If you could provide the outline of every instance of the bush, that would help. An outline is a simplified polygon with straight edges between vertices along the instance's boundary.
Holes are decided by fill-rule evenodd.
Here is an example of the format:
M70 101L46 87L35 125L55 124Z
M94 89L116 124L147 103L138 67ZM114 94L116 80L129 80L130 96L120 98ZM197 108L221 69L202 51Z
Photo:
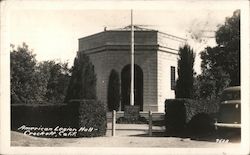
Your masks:
M175 99L177 100L166 100L165 103L165 117L166 133L171 135L172 134L180 133L184 131L185 127L186 115L186 111L183 100L177 99L179 100Z
M106 133L107 126L107 122L106 111L107 113L106 107L102 102L94 100L71 100L69 104L73 106L78 107L78 113L77 111L78 119L79 120L77 125L78 129L82 128L89 129L93 128L93 131L89 132L78 132L78 136L83 137L89 137L104 136Z
M187 125L191 120L194 116L201 113L207 114L208 115L206 116L201 115L201 119L199 115L198 115L198 121L195 117L192 121L190 125L192 125L189 127L193 127L197 126L198 127L197 123L200 121L199 119L203 120L207 123L208 126L211 120L209 120L211 119L206 117L208 116L212 116L218 111L219 107L219 103L218 101L210 100L201 100L181 99L170 99L165 101L165 115L166 131L168 134L177 133L184 133L186 130Z
M14 104L12 105L11 106L11 129L13 130L17 130L20 126L24 125L27 126L38 127L42 126L43 127L49 127L54 128L57 126L63 126L67 127L71 126L72 128L76 122L75 116L76 118L75 112L73 108L65 104L57 105L48 104L44 105L44 104L39 105L25 104Z
M187 130L189 134L194 135L201 135L210 133L214 132L215 127L214 126L214 121L208 114L202 113L200 113L198 114L193 117L192 118L187 125Z
M56 127L67 128L73 128L76 130L76 134L73 136L68 136L60 135L58 131L54 136L37 136L40 137L69 137L67 138L74 137L91 137L102 136L106 134L107 123L106 112L106 107L101 102L94 100L74 100L69 103L71 104L51 105L34 105L20 104L11 106L11 130L25 132L24 130L17 129L24 125L27 127L38 127L51 128L54 132ZM33 132L40 132L39 129ZM63 133L69 133L68 131Z
M107 99L108 103L108 109L109 111L116 110L116 112L119 108L120 98L120 84L119 75L117 71L113 70L112 70L110 74L108 86L108 95Z

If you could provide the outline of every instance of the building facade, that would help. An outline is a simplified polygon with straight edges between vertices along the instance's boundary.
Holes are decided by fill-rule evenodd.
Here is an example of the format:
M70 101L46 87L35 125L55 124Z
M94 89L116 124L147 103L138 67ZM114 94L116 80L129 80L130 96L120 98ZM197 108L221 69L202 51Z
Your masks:
M143 29L136 27L134 32L135 54L134 58L135 62L135 92L134 90L135 98L135 105L140 106L140 111L152 111L163 112L165 99L175 98L174 86L177 75L177 63L179 46L185 44L186 40L182 38L167 34L154 30ZM107 104L108 88L109 77L112 69L119 73L121 95L120 110L124 110L124 105L130 105L130 89L131 55L131 33L129 28L125 29L115 30L106 30L102 32L85 37L79 39L79 52L85 52L89 57L95 68L95 72L97 76L97 98Z

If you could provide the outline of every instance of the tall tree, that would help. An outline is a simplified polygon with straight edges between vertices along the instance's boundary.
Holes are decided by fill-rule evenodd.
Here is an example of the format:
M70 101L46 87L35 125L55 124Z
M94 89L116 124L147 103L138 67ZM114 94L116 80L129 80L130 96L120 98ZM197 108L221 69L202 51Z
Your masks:
M213 47L208 47L203 51L201 53L201 57L202 61L201 63L202 73L200 76L200 80L211 79L215 82L215 87L214 94L217 98L220 95L222 90L226 87L231 86L240 85L240 10L236 10L231 18L226 18L224 25L220 26L215 35L217 46ZM206 98L205 96L201 96L202 98Z
M193 51L189 45L185 44L184 46L179 48L179 52L178 69L178 77L176 85L175 92L176 98L192 98L193 96L193 91L194 75L194 71L193 67L194 63L195 55Z
M42 102L44 99L44 95L46 92L46 86L43 84L46 83L46 79L45 79L37 73L37 69L38 69L36 65L37 61L36 62L35 56L30 49L29 49L27 44L23 43L22 46L18 46L16 50L14 46L15 45L11 45L12 49L10 53L10 65L11 71L10 69L11 77L11 103L33 103Z
M116 110L120 109L119 108L120 98L120 84L119 75L117 71L113 70L112 70L109 77L108 90L108 97L107 99L108 103L108 107L109 111Z
M219 27L219 28L216 32L216 40L217 46L213 48L210 47L206 48L206 50L201 53L202 63L202 68L205 69L209 70L212 72L218 68L221 68L225 73L229 75L230 81L230 85L232 86L236 85L240 85L240 10L236 10L233 14L233 16L229 18L226 18L225 24Z
M65 102L67 102L72 99L96 99L96 75L94 69L94 67L91 62L88 56L83 52L78 52L76 57L74 61L74 65L72 71L72 75L69 84L65 100Z

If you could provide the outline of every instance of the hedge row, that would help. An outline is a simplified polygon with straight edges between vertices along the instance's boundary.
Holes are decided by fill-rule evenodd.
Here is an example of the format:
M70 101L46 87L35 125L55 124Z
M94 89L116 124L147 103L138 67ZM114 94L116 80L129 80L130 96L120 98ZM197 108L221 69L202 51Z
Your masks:
M200 128L207 126L208 128L211 124L213 120L213 116L218 112L219 106L219 102L210 100L211 101L200 100L200 101L188 99L167 99L165 102L165 122L166 130L167 134L186 134L186 131L191 130L195 131L194 130L194 128L199 130L199 126Z
M73 127L74 123L73 121L69 121L69 120L73 120L76 116L74 112L69 112L74 108L65 104L59 105L42 105L22 104L16 104L12 105L11 106L11 128L12 130L16 130L18 128L23 125L30 126L44 126L49 127L64 126L68 125ZM73 124L68 124L71 123Z
M79 136L82 137L90 137L103 136L106 134L107 126L107 118L106 116L107 108L102 102L93 100L72 100L71 102L70 100L70 105L72 105L78 109L78 120L77 127L80 128L90 129L93 128L93 131L91 132L78 132Z
M33 133L32 136L47 137L90 137L101 136L105 135L106 131L106 107L101 102L93 100L75 100L68 104L54 105L29 105L25 104L11 105L11 129L15 131L23 132L29 130ZM53 132L56 131L56 133L47 135L41 134L45 130ZM30 133L29 131L25 133Z

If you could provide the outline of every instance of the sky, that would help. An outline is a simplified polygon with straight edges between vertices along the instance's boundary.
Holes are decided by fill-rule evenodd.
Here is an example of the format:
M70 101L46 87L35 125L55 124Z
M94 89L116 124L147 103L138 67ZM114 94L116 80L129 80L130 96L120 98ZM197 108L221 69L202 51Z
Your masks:
M108 29L122 28L130 24L130 10L128 9L77 9L35 9L31 8L27 9L14 9L9 12L9 21L10 43L17 45L21 45L24 41L35 54L38 61L51 60L55 60L63 62L69 62L70 67L72 65L78 49L78 39L89 35L103 31L105 26ZM214 38L209 38L214 36L214 32L218 29L218 25L224 24L226 17L230 17L237 8L232 7L225 9L189 9L185 10L163 9L133 9L133 21L135 25L143 25L143 27L157 30L187 39L189 43L196 53L195 66L194 65L195 71L199 74L200 72L200 63L199 52L203 50L205 46L215 46L216 44ZM191 38L191 35L197 35L198 39L203 38L206 42L200 42L197 40Z

